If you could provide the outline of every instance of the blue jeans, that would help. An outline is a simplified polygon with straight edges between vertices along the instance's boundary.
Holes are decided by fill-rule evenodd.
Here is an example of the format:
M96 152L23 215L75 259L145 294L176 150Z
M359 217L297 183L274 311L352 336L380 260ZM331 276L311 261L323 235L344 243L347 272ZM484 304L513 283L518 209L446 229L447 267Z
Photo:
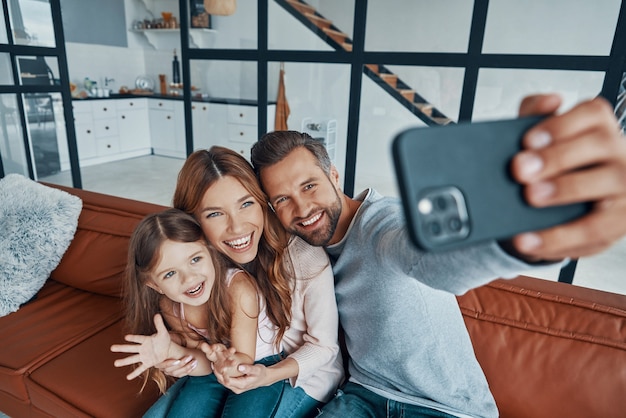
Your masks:
M274 418L311 418L316 417L323 404L305 393L303 389L299 387L293 388L287 380L284 384L285 385L282 397Z
M168 389L146 413L143 418L153 418L200 417L211 418L222 417L226 418L233 417L267 418L273 417L281 399L285 383L281 381L270 386L260 387L238 395L221 385L217 380L214 374L203 376L187 376L180 379ZM269 366L281 360L279 354L261 359L255 363Z
M362 386L352 382L347 382L342 389L338 390L337 394L322 410L319 416L325 418L329 417L344 418L350 417L351 418L375 418L379 417L396 418L414 418L439 417L454 418L453 416L443 412L424 407L403 403L385 398L370 391Z
M188 417L203 417L210 418L219 417L228 396L231 392L219 383L213 374L203 376L186 376L181 378L173 385L157 401L144 415L143 418Z

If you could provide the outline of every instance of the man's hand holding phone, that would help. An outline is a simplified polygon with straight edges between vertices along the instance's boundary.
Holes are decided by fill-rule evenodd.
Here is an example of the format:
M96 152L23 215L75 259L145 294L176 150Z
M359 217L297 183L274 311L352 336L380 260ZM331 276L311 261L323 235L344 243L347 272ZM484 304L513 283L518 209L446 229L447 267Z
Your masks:
M524 149L512 159L511 172L514 178L524 186L524 196L529 204L536 207L542 207L580 202L593 202L593 208L589 213L573 221L538 231L523 233L513 237L511 243L514 250L529 259L556 260L569 257L574 258L591 255L606 249L626 234L626 142L620 131L610 104L601 97L578 105L565 113L548 117L527 131L522 142ZM557 95L539 95L525 98L520 107L520 116L554 114L562 102Z

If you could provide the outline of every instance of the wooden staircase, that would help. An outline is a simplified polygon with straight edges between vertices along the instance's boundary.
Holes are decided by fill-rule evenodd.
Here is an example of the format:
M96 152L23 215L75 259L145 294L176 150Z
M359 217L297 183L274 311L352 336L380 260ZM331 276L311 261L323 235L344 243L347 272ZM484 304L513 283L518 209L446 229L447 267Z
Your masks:
M382 64L366 64L363 70L365 74L420 119L428 125L446 125L454 122L405 83L395 74ZM301 0L274 0L293 16L315 33L328 44L337 50L352 51L352 40L329 20L324 17L312 6Z

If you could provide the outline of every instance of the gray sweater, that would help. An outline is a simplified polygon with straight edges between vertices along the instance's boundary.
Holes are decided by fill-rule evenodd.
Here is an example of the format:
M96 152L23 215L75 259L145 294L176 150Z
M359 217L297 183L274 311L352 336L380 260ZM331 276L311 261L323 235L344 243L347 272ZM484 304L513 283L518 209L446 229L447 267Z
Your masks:
M424 253L410 243L400 200L382 196L370 189L356 199L364 200L344 237L338 244L327 247L335 276L335 288L340 320L345 332L350 361L349 365L350 379L387 398L406 403L424 406L461 416L498 417L498 411L481 368L476 359L455 296L499 277L511 277L531 267L505 254L495 242L447 253Z

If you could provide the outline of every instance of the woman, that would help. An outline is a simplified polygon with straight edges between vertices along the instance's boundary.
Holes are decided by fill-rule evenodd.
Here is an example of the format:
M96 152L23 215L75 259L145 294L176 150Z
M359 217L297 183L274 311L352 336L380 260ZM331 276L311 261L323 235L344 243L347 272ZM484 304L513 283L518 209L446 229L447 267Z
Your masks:
M287 379L276 417L302 417L315 416L318 407L331 398L343 377L343 368L337 340L338 321L331 266L323 249L310 246L300 239L288 235L271 210L251 166L242 156L226 148L215 146L208 150L199 150L190 155L180 171L173 201L174 206L194 216L199 222L208 241L217 249L257 278L259 291L266 302L267 315L277 328L277 338L288 356L276 364L268 367L261 365L242 365L236 369L246 373L238 378L215 372L219 380L235 393L241 393ZM179 376L187 373L188 366L176 369L168 363L162 366L171 374Z

